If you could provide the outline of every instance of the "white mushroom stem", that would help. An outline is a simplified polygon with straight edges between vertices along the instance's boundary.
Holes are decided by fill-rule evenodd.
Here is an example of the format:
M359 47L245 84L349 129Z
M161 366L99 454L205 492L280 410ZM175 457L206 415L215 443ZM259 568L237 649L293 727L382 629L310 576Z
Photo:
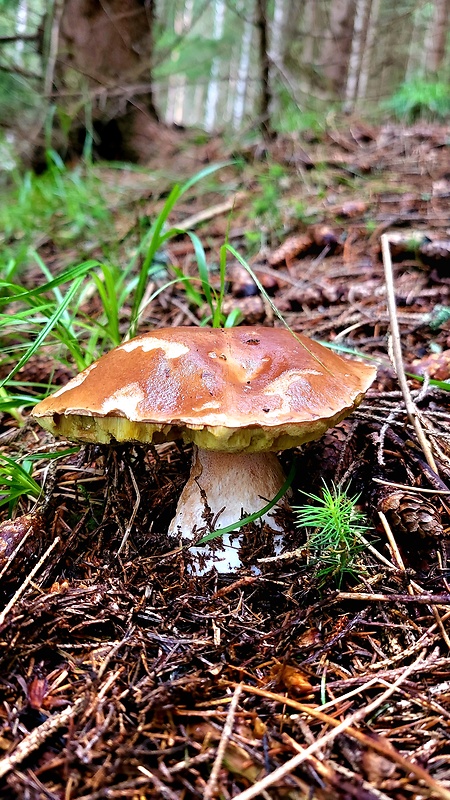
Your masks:
M206 520L212 520L216 529L227 527L240 520L244 516L258 511L278 493L286 479L276 455L270 452L252 453L229 453L209 451L194 447L193 462L189 479L182 492L177 506L176 515L169 526L169 534L191 539L200 531L207 533L210 529ZM199 556L200 567L196 572L205 572L213 565L220 572L230 572L242 566L239 556L240 537L235 534L225 534L204 546L191 548L191 553ZM261 518L273 530L279 533L282 529L273 516L276 506ZM283 505L284 498L278 502Z

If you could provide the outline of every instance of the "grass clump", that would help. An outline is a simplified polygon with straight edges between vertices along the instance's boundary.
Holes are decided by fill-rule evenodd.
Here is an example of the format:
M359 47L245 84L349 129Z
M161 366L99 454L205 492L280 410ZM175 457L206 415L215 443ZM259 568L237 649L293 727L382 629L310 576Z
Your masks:
M3 241L3 258L6 254L14 260L16 268L22 265L27 259L29 247L38 243L43 237L48 236L61 245L70 243L94 233L98 236L99 230L107 230L113 219L108 208L102 183L90 166L81 164L74 169L67 169L57 153L50 151L48 155L48 168L41 176L29 171L24 175L18 172L12 173L10 186L3 188L3 200L0 206L0 228Z
M363 514L358 508L359 495L349 496L347 488L333 484L330 489L325 483L321 496L304 493L314 503L294 507L297 527L308 529L308 546L310 561L317 564L319 577L324 581L332 576L340 586L345 574L353 574L358 571L358 556L364 546L363 535L368 528Z
M437 80L433 81L417 77L409 81L404 82L384 104L385 109L404 122L411 123L421 118L433 120L445 120L450 114L450 85L446 82Z

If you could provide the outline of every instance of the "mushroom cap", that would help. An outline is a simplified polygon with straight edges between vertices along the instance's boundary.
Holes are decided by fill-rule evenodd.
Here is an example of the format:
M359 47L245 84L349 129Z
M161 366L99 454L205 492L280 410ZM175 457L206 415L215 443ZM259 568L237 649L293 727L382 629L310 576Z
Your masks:
M32 413L42 426L69 439L92 442L128 441L159 442L181 438L209 450L242 451L281 450L317 438L350 413L360 402L375 377L375 368L359 362L346 360L311 339L283 328L243 327L216 329L184 327L153 330L116 347L35 407Z

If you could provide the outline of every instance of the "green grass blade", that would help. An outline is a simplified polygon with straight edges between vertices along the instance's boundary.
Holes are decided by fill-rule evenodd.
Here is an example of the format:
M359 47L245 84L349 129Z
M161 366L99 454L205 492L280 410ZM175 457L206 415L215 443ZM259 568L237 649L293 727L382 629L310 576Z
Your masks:
M52 291L57 287L64 283L70 282L80 277L84 277L91 269L101 266L99 261L94 260L89 260L66 270L52 280L31 290L24 291L21 285L0 280L0 289L5 289L14 290L13 298L5 297L0 298L0 305L4 305L10 303L12 299L16 302L19 301L26 301L46 292Z
M187 232L193 244L203 293L210 308L212 316L214 316L215 307L209 279L209 271L206 259L206 255L202 244L197 235L192 232Z
M84 278L80 277L73 284L64 298L62 303L48 320L33 343L29 347L26 352L7 376L0 381L0 388L4 386L6 382L10 380L28 361L37 351L45 340L50 331L56 326L79 289Z
M128 337L133 337L136 333L141 304L144 296L150 270L157 252L164 242L181 231L175 228L165 234L162 233L165 224L173 208L181 197L198 182L222 168L235 162L229 161L211 165L199 172L181 186L175 185L172 189L161 211L157 217L145 239L147 251L140 270L138 283L136 288L131 311L130 323Z

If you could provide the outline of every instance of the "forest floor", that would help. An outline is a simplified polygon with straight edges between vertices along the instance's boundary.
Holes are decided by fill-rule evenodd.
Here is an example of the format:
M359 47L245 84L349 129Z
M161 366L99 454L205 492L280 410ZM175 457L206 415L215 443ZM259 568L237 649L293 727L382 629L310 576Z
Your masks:
M379 375L358 411L321 439L282 456L287 470L296 458L293 505L305 503L304 492L320 493L322 481L349 484L367 519L366 548L358 553L354 574L326 577L309 556L307 534L282 510L287 555L268 559L264 532L257 523L246 530L246 565L236 575L194 575L166 530L189 472L190 448L182 445L85 447L36 472L45 493L37 505L23 496L13 521L4 519L0 533L0 799L99 800L103 798L289 798L293 800L365 800L450 798L450 614L449 557L450 417L445 381L450 379L450 144L447 130L428 124L377 129L356 122L347 129L300 142L287 138L265 148L248 149L238 168L230 165L216 174L216 187L203 191L199 183L176 205L170 223L195 229L213 262L225 238L247 258L271 299L292 329L374 359ZM411 424L389 355L389 318L379 237L391 233L397 311L405 369L433 380L408 379L428 444L424 451ZM159 211L170 188L148 174L121 170L122 201L110 232L123 246L139 234L136 218ZM272 307L230 255L226 311L239 307L245 324L280 325ZM206 311L192 303L178 283L165 290L151 303L140 328L199 324ZM0 422L0 453L11 458L60 447L32 421L19 427L17 417L4 412ZM34 356L20 373L21 380L65 382L69 372L45 351ZM80 253L43 234L37 246L53 273L80 260ZM168 242L164 258L194 276L196 269L191 239L182 234ZM117 169L97 168L105 187L118 181ZM179 179L176 157L156 166ZM99 256L102 247L92 233L84 252Z

